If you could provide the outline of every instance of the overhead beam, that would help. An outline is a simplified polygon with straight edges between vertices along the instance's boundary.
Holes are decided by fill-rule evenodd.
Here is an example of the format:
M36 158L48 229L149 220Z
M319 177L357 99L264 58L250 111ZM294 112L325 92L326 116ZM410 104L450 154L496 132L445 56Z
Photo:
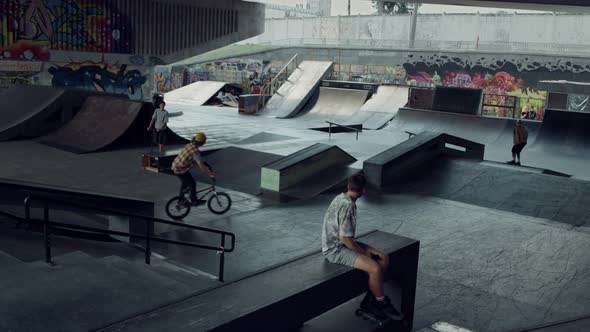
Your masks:
M471 6L480 7L528 10L553 11L556 12L573 12L577 13L584 12L590 12L590 1L582 0L497 0L493 1L485 0L408 0L405 2L411 2L446 5Z

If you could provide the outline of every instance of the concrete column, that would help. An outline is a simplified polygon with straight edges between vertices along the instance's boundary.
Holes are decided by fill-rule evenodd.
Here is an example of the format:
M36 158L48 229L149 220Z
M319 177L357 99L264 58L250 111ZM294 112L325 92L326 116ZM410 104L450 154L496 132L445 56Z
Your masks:
M416 32L417 22L418 12L420 4L416 3L414 5L414 9L411 16L410 34L409 39L409 46L410 48L414 48Z

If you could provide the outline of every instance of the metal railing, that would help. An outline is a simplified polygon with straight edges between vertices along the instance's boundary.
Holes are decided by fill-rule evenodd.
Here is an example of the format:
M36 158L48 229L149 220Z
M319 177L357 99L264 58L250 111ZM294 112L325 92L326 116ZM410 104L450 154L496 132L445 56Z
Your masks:
M289 66L295 63L295 68L293 71L299 66L298 59L299 55L295 54L283 67L271 80L262 90L262 95L273 95L288 78L289 76ZM263 102L261 107L265 107L265 102Z
M356 139L358 142L359 132L362 132L362 130L357 128L352 127L328 121L324 121L324 122L329 124L328 132L329 134L329 139L331 139L332 130L332 126L335 126L348 129L353 131L356 132Z
M145 263L150 265L152 252L151 247L152 241L201 249L216 251L220 256L219 260L218 281L224 282L224 275L225 253L234 251L235 247L235 234L228 232L215 229L174 222L161 219L92 206L85 205L52 198L42 197L37 197L30 195L24 199L25 219L29 224L32 221L38 221L42 222L43 227L45 254L45 259L46 263L51 264L51 231L52 227L64 229L71 229L90 232L94 232L125 237L145 240ZM142 220L145 224L145 234L139 234L70 224L62 223L50 220L49 209L50 211L50 204L65 205L75 208ZM153 223L159 223L200 231L221 235L219 247L207 245L199 243L171 240L153 235ZM43 220L36 220L31 218L31 205L32 201L38 201L42 203L43 207ZM231 245L228 249L226 246L226 237L229 237Z

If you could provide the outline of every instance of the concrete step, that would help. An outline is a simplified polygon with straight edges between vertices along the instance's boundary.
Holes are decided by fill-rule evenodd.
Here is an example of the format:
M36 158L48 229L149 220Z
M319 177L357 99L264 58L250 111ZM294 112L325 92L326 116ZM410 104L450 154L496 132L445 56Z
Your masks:
M195 278L194 284L188 285L154 271L150 266L137 262L131 262L115 256L104 258L89 257L82 253L72 253L58 258L62 262L55 266L30 267L26 270L15 271L10 277L10 282L4 283L4 272L0 289L3 295L0 299L0 330L47 330L47 326L59 327L59 331L71 331L92 330L122 319L159 307L197 291L208 288L219 283L205 278Z
M2 251L0 251L0 269L3 269L17 265L24 264L24 262L23 262L11 255Z
M148 278L154 282L154 286L162 288L164 290L168 290L177 296L185 295L200 289L204 289L220 284L214 280L203 277L191 275L186 275L187 273L183 271L174 271L163 266L154 266L146 264L143 262L132 262L116 256L111 256L100 259L113 268L126 273L132 278Z
M68 252L54 256L51 258L52 263L51 265L46 263L44 259L32 262L27 265L33 268L39 268L46 269L50 272L83 264L87 264L90 262L94 262L96 258L84 252L80 251L74 251L72 252Z

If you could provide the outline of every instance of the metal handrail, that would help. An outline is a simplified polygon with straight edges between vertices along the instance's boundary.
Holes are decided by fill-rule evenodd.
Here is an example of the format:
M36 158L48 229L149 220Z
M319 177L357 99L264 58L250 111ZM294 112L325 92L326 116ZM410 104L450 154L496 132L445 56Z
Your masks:
M268 88L268 92L267 94L272 96L276 91L275 92L275 87L277 83L277 82L283 74L284 73L287 78L285 79L288 79L288 67L293 63L295 63L295 68L298 68L298 64L297 60L299 56L298 54L295 54L283 67L271 80L268 84L262 91L263 96ZM266 102L264 101L263 100L262 107L264 107Z
M146 241L145 250L145 264L151 264L151 241L216 251L220 256L218 281L224 282L224 274L225 252L234 252L235 246L235 234L230 232L204 227L175 222L152 217L118 211L111 209L103 208L81 204L53 198L43 197L36 197L29 195L24 199L25 215L25 219L27 222L39 220L32 219L30 211L32 201L37 200L43 203L43 227L45 251L45 261L51 265L51 243L50 238L52 225L62 228L67 228L113 235L124 236L131 238L138 238ZM145 234L140 234L110 230L84 226L61 223L49 220L49 203L61 204L82 209L110 214L120 216L140 219L144 221L146 230ZM219 247L202 244L198 243L172 240L152 235L153 231L153 223L158 223L170 225L217 234L221 235L220 243ZM230 236L230 248L225 248L226 236Z
M336 126L344 128L349 129L356 132L356 139L358 142L358 138L359 132L362 132L362 130L348 126L328 121L324 121L324 122L329 124L329 139L331 139L331 129L333 125Z

